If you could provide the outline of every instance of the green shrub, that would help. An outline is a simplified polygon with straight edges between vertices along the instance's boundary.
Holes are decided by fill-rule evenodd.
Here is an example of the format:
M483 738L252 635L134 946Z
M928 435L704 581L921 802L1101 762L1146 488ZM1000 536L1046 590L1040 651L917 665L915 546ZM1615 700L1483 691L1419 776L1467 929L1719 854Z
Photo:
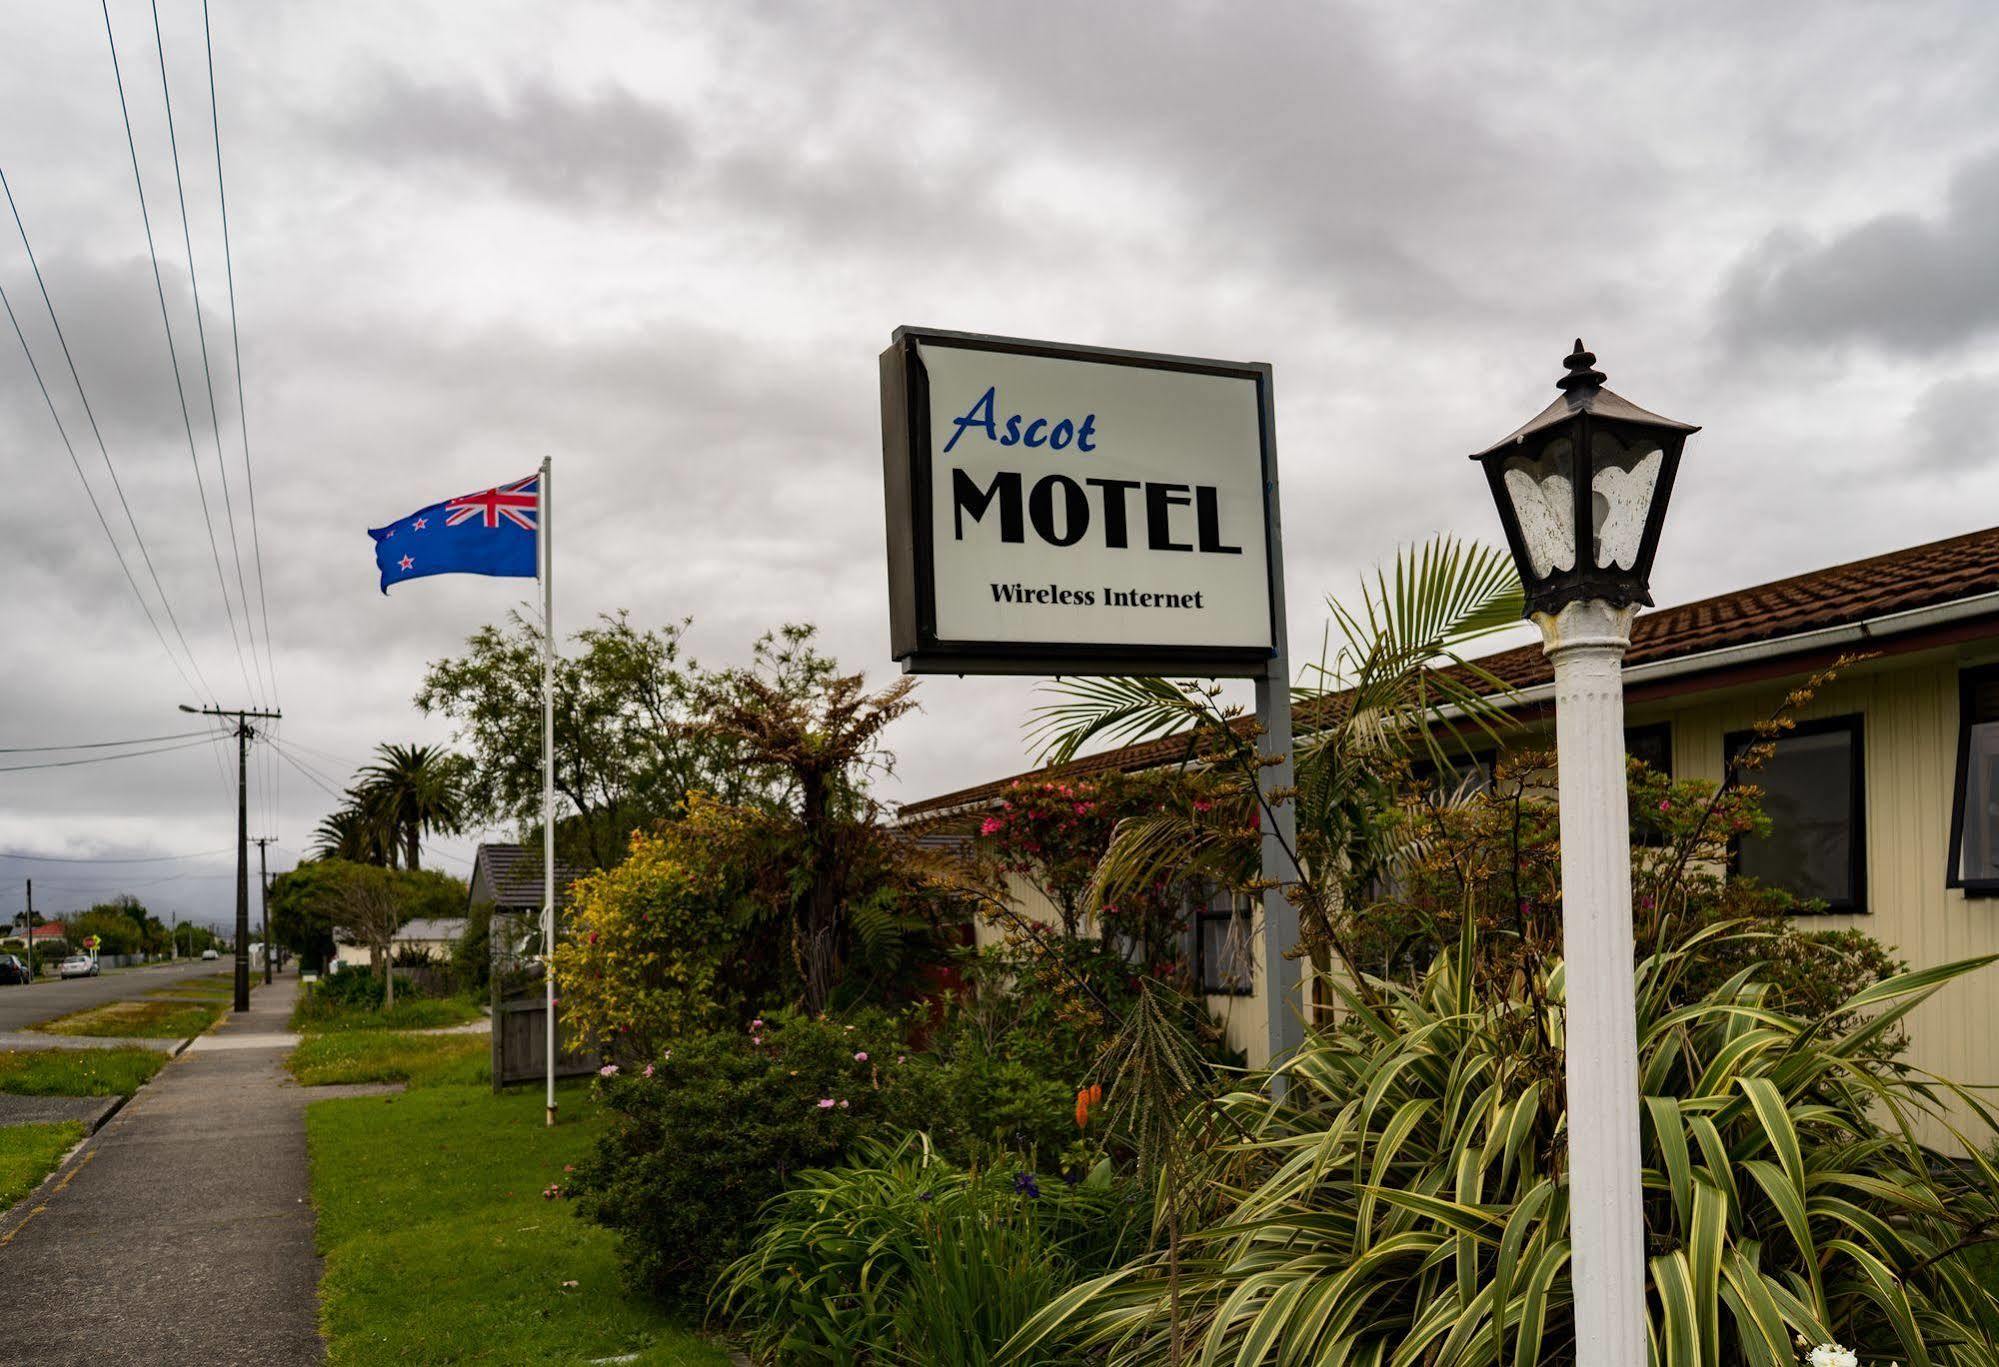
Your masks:
M876 1012L841 1022L780 1014L745 1031L685 1038L652 1062L601 1080L602 1099L615 1118L590 1161L579 1167L574 1186L582 1213L619 1233L626 1272L635 1285L669 1300L701 1301L719 1269L742 1253L758 1210L800 1171L837 1163L860 1141L920 1129L946 1107L935 1062L903 1047L901 1022Z
M1284 1069L1289 1084L1280 1102L1246 1091L1224 1103L1258 1167L1214 1225L1195 1236L1178 1272L1179 1306L1200 1361L1421 1363L1426 1367L1573 1362L1559 962L1519 993L1474 991L1481 960L1468 925L1456 953L1435 961L1419 984L1380 983L1380 1005L1352 1001L1342 1030L1315 1035ZM1956 1099L1978 1116L1977 1133L1958 1135L1969 1153L1993 1140L1992 1115L1970 1094L1896 1065L1875 1047L1910 1009L1989 958L1908 973L1870 987L1811 1020L1780 1008L1748 969L1684 1006L1684 977L1710 955L1736 953L1737 926L1700 930L1637 966L1650 1331L1661 1363L1793 1367L1796 1338L1849 1345L1863 1360L1990 1367L1999 1333L1999 1293L1963 1255L1999 1230L1999 1171L1987 1163L1951 1164L1914 1142L1910 1126ZM1163 1359L1174 1276L1154 1254L1048 1308L1011 1346L1022 1351L1060 1343L1077 1360L1148 1364Z
M1045 1303L1082 1277L1106 1270L1142 1248L1148 1212L1133 1189L1114 1185L1106 1163L1077 1185L1036 1178L1032 1169L1008 1162L982 1172L961 1170L940 1158L920 1135L893 1147L863 1141L853 1166L805 1172L768 1207L754 1246L728 1270L718 1291L719 1306L746 1333L751 1351L762 1360L792 1363L945 1362L972 1367L994 1361L997 1349Z
M491 971L491 927L493 907L489 902L472 905L467 915L465 927L453 948L451 964L459 991L465 995L483 998L489 994Z

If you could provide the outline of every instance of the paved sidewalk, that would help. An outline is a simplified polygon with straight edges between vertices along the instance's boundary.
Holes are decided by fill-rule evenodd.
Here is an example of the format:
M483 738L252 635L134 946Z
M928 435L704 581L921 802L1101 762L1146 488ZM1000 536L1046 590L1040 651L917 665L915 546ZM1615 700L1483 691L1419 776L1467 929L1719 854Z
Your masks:
M36 1287L36 1302L76 1312L11 1317L0 1354L10 1364L286 1364L319 1362L324 1355L316 1324L319 1260L314 1250L303 1114L306 1102L349 1089L299 1089L282 1070L284 1027L299 985L294 975L256 992L249 1013L228 1017L210 1037L223 1047L190 1051L167 1065L49 1184L0 1221L0 1285ZM225 1047L257 1035L275 1037L250 1047Z

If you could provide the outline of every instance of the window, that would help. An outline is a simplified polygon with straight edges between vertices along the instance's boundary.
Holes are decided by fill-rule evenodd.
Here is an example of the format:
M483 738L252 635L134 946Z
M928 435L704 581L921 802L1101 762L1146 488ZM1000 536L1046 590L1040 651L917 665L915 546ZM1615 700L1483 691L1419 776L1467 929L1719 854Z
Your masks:
M1627 755L1642 762L1653 772L1668 778L1672 777L1671 723L1656 723L1625 729L1625 744ZM1658 813L1641 810L1634 799L1629 816L1629 826L1634 844L1647 848L1664 848L1670 843L1658 822Z
M1770 762L1745 777L1763 791L1763 808L1773 827L1767 837L1746 837L1736 842L1735 870L1804 898L1823 901L1828 912L1864 912L1864 791L1862 782L1861 717L1849 716L1802 723L1778 739ZM1752 732L1727 736L1726 751L1730 761L1756 740Z
M1952 825L1951 858L1946 885L1985 895L1999 894L1999 667L1989 667L1960 673L1960 721Z
M1233 893L1220 892L1194 915L1198 976L1203 993L1221 995L1248 995L1254 992L1254 966L1251 918L1247 899Z
M1626 753L1632 758L1638 759L1654 772L1669 778L1673 775L1671 736L1671 724L1662 722L1627 728L1625 734Z

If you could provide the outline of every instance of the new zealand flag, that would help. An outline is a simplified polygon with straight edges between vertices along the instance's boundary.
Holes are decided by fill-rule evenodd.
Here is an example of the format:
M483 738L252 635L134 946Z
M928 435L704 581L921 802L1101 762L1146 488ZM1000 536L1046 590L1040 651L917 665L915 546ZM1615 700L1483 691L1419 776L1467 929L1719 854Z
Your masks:
M440 573L466 573L508 577L534 577L537 572L537 520L540 514L540 479L539 474L501 486L426 507L385 527L371 530L383 594L394 583Z

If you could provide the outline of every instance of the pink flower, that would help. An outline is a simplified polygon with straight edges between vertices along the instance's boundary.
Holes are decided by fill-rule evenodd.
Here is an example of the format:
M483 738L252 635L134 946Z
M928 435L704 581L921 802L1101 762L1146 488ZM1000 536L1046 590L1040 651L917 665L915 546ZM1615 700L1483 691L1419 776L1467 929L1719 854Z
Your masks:
M854 1061L864 1063L868 1061L869 1056L866 1051L859 1051L854 1054Z
M896 1060L898 1064L902 1064L906 1062L906 1055L898 1055L897 1060Z
M839 1109L848 1109L849 1105L848 1101L842 1098L838 1103Z
M619 1072L619 1067L614 1063L604 1065L599 1071L600 1076L607 1078L616 1077Z
M1665 812L1670 810L1670 800L1666 799L1662 799L1658 805L1658 811Z
M757 1035L752 1035L751 1042L754 1046L760 1046L763 1042L762 1037Z
M654 1076L656 1067L648 1062L641 1075L646 1078L650 1078Z
M980 832L981 836L990 836L999 832L1002 824L997 817L988 817L981 823Z
M764 1027L765 1023L762 1018L756 1018L750 1024L750 1030L753 1032L761 1031Z
M817 1108L823 1110L834 1108L838 1104L833 1098L822 1098L817 1103Z

